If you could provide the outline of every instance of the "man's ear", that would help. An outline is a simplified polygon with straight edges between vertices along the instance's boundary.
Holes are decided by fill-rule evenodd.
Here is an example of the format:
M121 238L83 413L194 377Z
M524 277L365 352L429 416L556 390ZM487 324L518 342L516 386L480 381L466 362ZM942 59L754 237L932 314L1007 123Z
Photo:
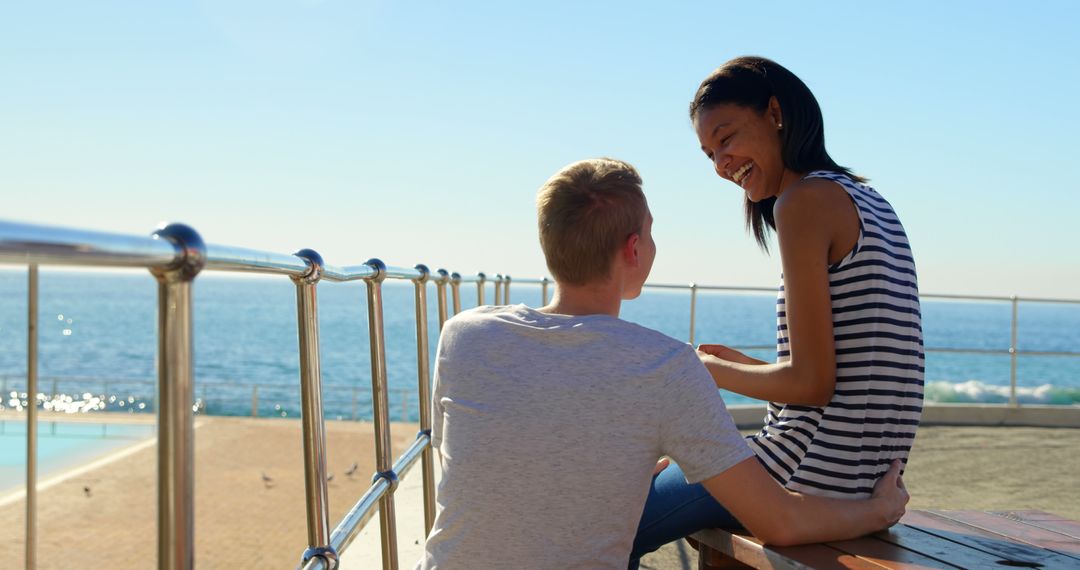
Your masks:
M638 248L640 237L638 233L633 233L626 239L620 252L623 258L623 260L629 267L637 267L640 263L638 251Z

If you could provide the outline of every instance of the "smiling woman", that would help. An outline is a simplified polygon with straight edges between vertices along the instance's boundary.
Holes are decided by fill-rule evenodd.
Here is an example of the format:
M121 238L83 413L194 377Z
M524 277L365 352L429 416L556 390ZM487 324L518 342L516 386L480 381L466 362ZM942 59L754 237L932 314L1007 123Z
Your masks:
M767 363L722 345L702 345L697 352L719 388L770 402L764 428L747 440L765 470L789 490L806 494L853 499L870 497L875 484L894 460L907 460L922 411L924 362L920 302L914 261L904 228L889 203L848 169L838 165L825 150L823 120L819 104L804 83L784 67L761 57L742 57L727 62L702 82L689 108L701 147L719 176L740 186L745 193L746 226L764 250L769 230L777 232L783 272L777 303L777 362ZM640 525L630 563L667 542L708 527L728 527L740 523L724 507L713 500L701 485L689 485L676 465L656 476Z
M740 185L747 193L746 206L747 222L762 248L767 249L766 235L769 229L775 229L773 206L780 192L806 173L817 170L840 172L858 183L867 181L834 162L825 149L822 112L816 99L804 83L784 67L764 58L742 57L729 61L703 82L690 106L690 114L704 152L714 164L717 174Z

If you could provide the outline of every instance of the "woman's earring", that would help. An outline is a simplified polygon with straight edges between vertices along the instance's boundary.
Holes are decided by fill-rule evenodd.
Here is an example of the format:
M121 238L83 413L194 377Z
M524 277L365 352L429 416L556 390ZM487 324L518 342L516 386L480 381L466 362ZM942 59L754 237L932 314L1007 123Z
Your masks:
M777 128L778 130L782 130L783 126L782 123L778 123Z

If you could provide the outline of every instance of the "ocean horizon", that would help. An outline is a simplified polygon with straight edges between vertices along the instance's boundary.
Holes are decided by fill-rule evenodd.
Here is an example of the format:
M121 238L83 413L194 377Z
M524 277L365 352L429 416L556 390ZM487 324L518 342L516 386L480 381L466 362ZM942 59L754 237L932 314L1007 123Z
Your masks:
M39 405L48 410L74 412L121 411L148 413L154 411L156 331L156 284L148 273L49 270L41 272L39 304ZM200 275L194 286L195 398L199 413L218 415L249 415L299 417L299 367L294 286L288 279L215 274ZM1005 403L1009 400L1011 303L1004 302L922 300L926 358L926 399L928 403ZM365 285L361 283L325 283L318 290L324 408L327 418L364 419L371 417L369 345ZM713 342L742 347L775 346L775 294L698 291L695 343ZM391 418L414 422L418 416L414 300L412 283L390 280L384 284L384 316ZM0 409L23 409L26 405L26 273L18 270L0 273ZM1023 355L1017 358L1017 395L1021 404L1080 405L1080 357ZM1020 303L1017 346L1021 351L1064 352L1080 350L1080 304ZM639 299L624 303L621 318L688 341L690 292L647 288ZM509 302L537 306L541 303L540 286L512 282ZM429 329L432 362L439 334L434 286L429 286ZM476 306L475 284L462 284L462 309ZM759 401L724 391L727 405L749 405ZM763 360L775 360L775 348L754 348L745 352ZM1007 353L933 352L929 349L964 349ZM489 284L485 300L494 300Z

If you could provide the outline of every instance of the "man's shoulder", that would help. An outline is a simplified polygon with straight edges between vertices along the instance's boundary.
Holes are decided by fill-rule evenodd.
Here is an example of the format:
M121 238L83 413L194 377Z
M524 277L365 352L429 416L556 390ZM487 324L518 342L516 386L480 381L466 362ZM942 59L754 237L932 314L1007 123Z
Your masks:
M620 318L604 315L590 315L576 316L547 314L523 305L505 306L480 306L463 311L444 323L442 335L458 341L493 334L501 334L512 330L533 341L548 342L545 338L560 344L573 337L576 343L614 343L607 346L613 349L630 350L641 354L668 355L685 351L692 353L692 347L659 331Z
M644 347L650 347L662 352L668 352L674 350L691 348L688 343L674 338L660 331L629 321L620 319L614 319L613 330L614 334L618 334L625 342L638 344Z
M524 306L518 306L508 305L498 306L485 305L467 309L460 312L453 316L444 323L443 332L459 329L463 327L481 325L485 323L492 323L500 321L504 316L513 314L522 310Z

